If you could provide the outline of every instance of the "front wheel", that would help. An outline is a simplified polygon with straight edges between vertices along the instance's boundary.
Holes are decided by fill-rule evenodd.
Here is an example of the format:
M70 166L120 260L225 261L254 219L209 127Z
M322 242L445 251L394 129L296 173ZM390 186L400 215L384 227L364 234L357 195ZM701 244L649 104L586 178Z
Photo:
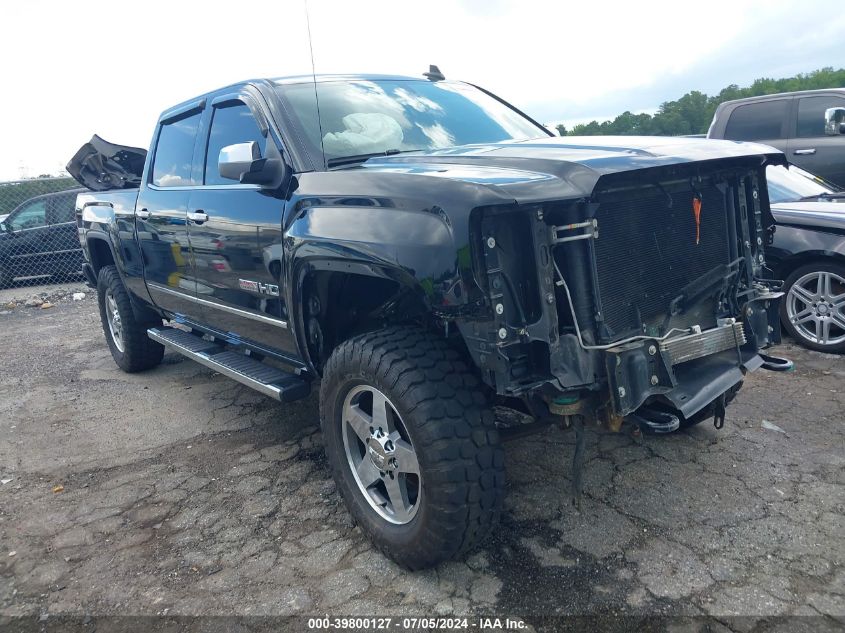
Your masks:
M321 424L326 451L340 493L350 512L375 545L393 560L410 569L425 568L454 557L480 542L492 529L500 515L504 491L504 455L491 411L478 381L455 350L423 330L397 327L366 334L344 342L333 352L325 368L321 389Z
M147 329L161 324L161 320L151 315L148 320L139 320L132 308L129 297L115 266L105 266L99 271L97 290L102 326L114 361L123 370L129 373L137 372L152 368L161 362L164 352L164 347L147 336Z
M780 313L782 322L789 334L805 347L822 352L837 353L845 352L845 266L834 262L819 262L802 266L791 273L785 281L784 288L786 295L781 301Z

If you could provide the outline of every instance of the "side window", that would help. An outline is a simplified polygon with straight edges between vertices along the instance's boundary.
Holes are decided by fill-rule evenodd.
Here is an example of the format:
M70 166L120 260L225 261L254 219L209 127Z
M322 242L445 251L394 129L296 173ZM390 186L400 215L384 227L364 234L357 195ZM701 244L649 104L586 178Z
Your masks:
M46 215L47 201L43 199L31 203L22 209L9 220L9 224L14 231L37 228L46 226L47 222Z
M790 103L790 99L779 99L738 106L731 114L725 132L725 139L744 141L751 141L783 138L782 131L783 123L787 116Z
M214 108L207 147L205 169L205 177L204 181L206 185L219 184L235 184L233 180L220 177L218 170L218 161L220 150L229 145L254 141L258 143L263 152L265 148L265 140L251 111L247 105L238 101Z
M75 222L75 206L76 194L66 194L52 198L48 207L48 221L50 225Z
M825 110L829 108L840 107L845 107L845 98L833 96L815 96L799 98L798 115L796 136L800 138L815 137L820 137L825 135L825 123L824 118Z
M191 178L193 154L194 146L202 113L198 112L189 116L167 122L161 125L157 143L152 171L152 184L162 187L182 186L195 184Z

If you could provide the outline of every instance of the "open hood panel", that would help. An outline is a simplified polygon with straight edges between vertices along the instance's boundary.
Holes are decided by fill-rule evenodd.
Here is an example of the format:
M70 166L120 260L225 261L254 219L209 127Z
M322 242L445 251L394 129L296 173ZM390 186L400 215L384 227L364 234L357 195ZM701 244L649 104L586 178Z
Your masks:
M140 186L147 150L110 143L95 135L78 150L66 167L71 176L88 189L95 191L132 188Z

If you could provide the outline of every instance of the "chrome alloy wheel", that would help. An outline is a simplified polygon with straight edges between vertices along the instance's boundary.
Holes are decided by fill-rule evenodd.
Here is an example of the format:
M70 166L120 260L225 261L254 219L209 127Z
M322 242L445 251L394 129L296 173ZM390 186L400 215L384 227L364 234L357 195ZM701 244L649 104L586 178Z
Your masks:
M371 507L383 518L392 524L406 524L414 518L420 505L422 491L419 465L416 453L399 414L388 398L378 390L368 385L359 385L352 389L345 398L342 411L342 434L347 461L360 490Z
M105 310L110 332L115 346L121 353L124 352L123 331L123 327L117 303L110 289L105 296Z
M845 279L834 273L825 271L807 273L795 281L788 293L786 309L788 319L798 333L810 342L822 345L835 345L845 341Z

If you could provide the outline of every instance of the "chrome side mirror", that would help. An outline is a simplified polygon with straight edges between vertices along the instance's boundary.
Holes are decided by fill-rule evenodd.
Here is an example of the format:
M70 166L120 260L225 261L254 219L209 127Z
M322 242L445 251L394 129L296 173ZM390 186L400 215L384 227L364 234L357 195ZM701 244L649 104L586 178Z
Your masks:
M250 172L255 162L261 160L261 153L257 142L251 141L225 146L220 151L218 161L218 170L221 177L238 181L240 181L243 174Z
M278 187L284 180L288 171L281 158L262 158L258 143L253 141L225 146L220 151L218 161L218 171L221 177L237 181L243 184L256 184L265 187Z
M825 135L840 135L845 134L845 108L839 107L834 108L829 108L825 110Z

